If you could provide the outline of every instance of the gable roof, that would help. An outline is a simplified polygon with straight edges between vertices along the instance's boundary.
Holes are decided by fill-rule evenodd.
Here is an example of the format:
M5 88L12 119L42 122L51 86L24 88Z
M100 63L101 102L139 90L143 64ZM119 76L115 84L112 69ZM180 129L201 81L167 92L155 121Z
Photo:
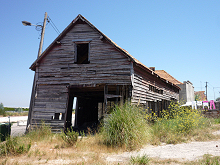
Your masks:
M171 84L172 86L173 84L176 88L180 89L180 87L179 87L175 84L166 79L164 80L164 78L159 75L155 72L146 66L136 59L124 49L123 49L114 42L103 33L99 30L91 23L84 17L83 16L79 14L63 31L47 48L34 62L30 67L31 70L35 71L36 67L41 60L47 55L54 46L56 46L63 37L76 25L77 21L82 21L86 23L92 28L100 34L100 36L101 36L112 45L119 51L123 53L126 56L134 63L138 66L142 68L146 71L157 77L159 77L164 81Z
M183 84L183 83L179 81L165 71L163 70L156 70L155 72L161 77L176 85L179 84Z
M96 28L93 24L89 22L86 18L79 14L63 31L47 48L34 62L30 67L31 70L35 70L37 63L39 63L44 56L46 56L53 47L54 46L73 28L77 22L78 21L82 21L86 23L92 28L97 31L100 35L101 36L104 38L117 49L123 53L125 55L130 58L133 62L139 63L141 63L132 56L125 50L120 47L114 42L103 33ZM146 65L145 67L147 68Z

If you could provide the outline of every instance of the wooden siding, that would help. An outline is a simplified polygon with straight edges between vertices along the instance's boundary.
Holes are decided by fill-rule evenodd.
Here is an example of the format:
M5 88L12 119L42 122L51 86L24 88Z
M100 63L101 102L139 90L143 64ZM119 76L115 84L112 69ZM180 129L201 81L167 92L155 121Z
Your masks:
M151 73L144 72L138 68L135 67L134 70L134 78L132 94L132 102L135 103L145 104L149 101L155 101L153 102L165 100L170 101L171 99L175 99L178 100L179 95L177 90L172 90L172 86L163 81L158 77L153 76ZM163 94L157 93L149 90L149 85L153 86L160 90L163 90Z
M53 120L55 113L66 113L68 104L68 90L67 86L82 85L94 85L98 84L119 85L131 85L131 65L129 59L113 46L104 40L100 40L100 34L96 31L86 24L77 24L60 40L61 44L56 45L38 64L35 71L36 77L36 90L35 97L33 101L34 102L31 114L31 125L38 125L43 120L51 124L52 129L59 129L64 127L65 123L65 119L61 120ZM75 50L74 41L80 40L79 41L90 40L90 64L74 64Z
M85 104L87 109L85 111L81 111L82 115L77 115L83 118L85 113L90 117L91 112L95 114L95 104L99 105L101 102L105 112L108 106L108 101L120 101L121 103L132 96L131 101L136 104L143 104L150 107L156 112L167 105L171 99L178 99L179 88L175 87L163 80L142 64L136 60L115 44L90 24L79 20L80 21L73 24L53 42L40 58L38 58L30 68L35 71L35 76L33 90L31 99L30 110L28 119L28 123L32 125L39 125L41 121L43 121L51 126L53 130L58 131L66 125L71 125L70 121L72 110L71 100L75 97L80 97L80 103ZM79 43L84 41L89 43L89 64L76 64L76 48L75 43ZM159 93L149 90L149 84L159 90L163 91L163 93ZM94 103L93 111L88 103L84 100L89 98ZM58 119L56 116L62 113L62 118ZM94 116L92 121L96 120Z
M113 47L113 46L106 42L101 41L99 38L100 37L99 33L93 30L89 25L85 24L78 24L60 41L62 46L56 46L41 62L39 68L39 76L37 84L94 84L108 83L109 84L130 84L130 63L127 58ZM85 40L87 39L91 39L90 46L90 64L74 64L74 57L75 49L73 40Z
M51 126L53 130L59 130L64 128L64 120L58 120L54 119L55 113L60 113L64 114L66 111L67 107L66 103L68 99L68 90L66 86L58 85L38 85L36 91L33 109L32 110L32 118L31 125L33 126L38 125L43 121Z

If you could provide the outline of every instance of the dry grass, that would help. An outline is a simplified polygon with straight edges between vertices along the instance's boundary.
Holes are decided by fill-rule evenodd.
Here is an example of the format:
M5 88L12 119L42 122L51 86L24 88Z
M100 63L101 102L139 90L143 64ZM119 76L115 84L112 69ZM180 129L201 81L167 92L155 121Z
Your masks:
M0 164L14 165L15 164L52 164L106 164L105 159L105 154L109 154L117 152L123 151L123 149L116 150L100 143L99 137L95 136L91 136L85 137L81 139L79 138L78 142L73 146L67 147L62 139L59 134L52 134L46 138L42 138L38 140L32 141L32 145L30 151L26 154L16 156L12 155L0 158ZM30 139L28 135L23 137L24 140Z
M127 150L126 146L116 147L108 147L107 145L103 144L103 140L100 134L93 135L89 135L83 138L79 137L77 142L72 146L67 146L59 134L52 134L49 127L43 125L43 126L24 136L19 138L25 142L31 142L31 146L30 151L26 153L21 155L9 155L0 157L0 164L11 165L17 164L19 165L52 164L50 165L59 164L80 164L78 165L87 164L95 165L110 164L130 164L129 159L127 159L123 162L118 162L108 163L105 158L112 154L118 154ZM220 135L214 135L211 133L220 129L220 124L212 125L213 121L211 119L210 124L206 127L194 130L191 134L184 137L186 141L204 141L216 139L220 139ZM169 159L163 160L150 158L149 164L191 164L195 163L199 164L199 161L189 162L184 162L177 160ZM174 137L166 137L176 143L180 142L183 138L176 135L167 134ZM157 137L163 138L163 136L153 136L151 143L159 144L162 140ZM213 159L209 156L203 157L203 161L214 161L218 160L218 156ZM153 138L155 140L153 143ZM178 136L180 139L179 141Z
M47 164L51 165L58 164L70 164L75 165L80 164L78 165L87 164L95 165L112 164L118 164L118 162L109 163L104 159L108 156L112 154L124 152L126 148L112 148L102 144L99 135L90 136L81 138L79 137L78 141L75 145L70 147L66 147L64 142L59 134L50 134L44 137L47 137L39 139L38 136L35 141L32 141L32 145L30 151L26 154L14 156L13 155L5 157L0 157L0 164L11 165L17 164L18 165L24 165ZM178 164L182 165L183 164L198 164L202 162L202 161L187 162L171 159L158 159L150 158L149 164L162 164L167 165ZM205 161L214 161L214 158L208 157L207 156L202 159ZM125 160L124 162L119 162L120 165L129 164L129 160ZM23 136L24 140L28 140L30 136ZM209 131L214 130L211 127ZM220 127L216 125L215 127Z

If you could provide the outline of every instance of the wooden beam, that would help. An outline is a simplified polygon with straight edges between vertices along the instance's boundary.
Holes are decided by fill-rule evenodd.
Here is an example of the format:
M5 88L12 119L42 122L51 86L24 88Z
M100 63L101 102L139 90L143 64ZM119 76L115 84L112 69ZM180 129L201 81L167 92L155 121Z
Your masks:
M107 111L107 96L106 96L108 93L108 86L106 84L104 87L104 110L105 108L104 112L106 115Z

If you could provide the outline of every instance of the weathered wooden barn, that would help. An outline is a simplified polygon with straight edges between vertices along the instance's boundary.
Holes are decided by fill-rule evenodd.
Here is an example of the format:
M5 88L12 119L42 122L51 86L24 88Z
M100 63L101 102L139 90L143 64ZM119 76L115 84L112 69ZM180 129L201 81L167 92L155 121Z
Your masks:
M144 65L133 57L126 51L116 44L81 15L78 15L67 27L36 60L29 68L35 72L34 84L33 86L29 111L27 129L31 126L38 125L43 121L50 124L54 131L67 128L71 126L78 127L89 125L91 123L95 123L117 102L121 103L128 99L134 104L138 104L153 110L157 113L161 110L166 108L171 100L178 100L180 88L176 85L161 77L152 70ZM76 98L75 122L72 124L72 119L73 99Z

